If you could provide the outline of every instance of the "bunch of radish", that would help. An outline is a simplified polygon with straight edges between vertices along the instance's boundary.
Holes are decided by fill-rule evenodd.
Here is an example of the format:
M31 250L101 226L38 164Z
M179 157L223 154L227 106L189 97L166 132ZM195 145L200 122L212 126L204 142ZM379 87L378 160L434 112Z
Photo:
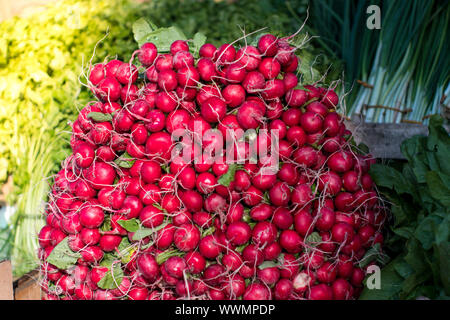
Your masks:
M356 299L361 292L368 264L363 262L369 249L382 246L382 229L386 215L368 171L374 159L357 151L338 111L339 99L334 89L312 84L300 84L297 70L300 62L288 39L267 34L260 37L257 45L238 48L228 43L218 47L205 43L198 52L191 53L188 41L177 40L170 45L170 53L159 53L154 43L144 43L129 62L113 60L91 66L88 78L90 88L97 99L83 108L72 126L71 145L73 152L64 162L54 180L46 209L46 224L39 233L42 285L48 299L245 299ZM264 170L275 155L279 159L276 170ZM254 160L254 153L264 147L269 155ZM225 156L225 148L234 146L231 159ZM272 140L272 132L276 132L276 146ZM174 151L181 145L182 151Z

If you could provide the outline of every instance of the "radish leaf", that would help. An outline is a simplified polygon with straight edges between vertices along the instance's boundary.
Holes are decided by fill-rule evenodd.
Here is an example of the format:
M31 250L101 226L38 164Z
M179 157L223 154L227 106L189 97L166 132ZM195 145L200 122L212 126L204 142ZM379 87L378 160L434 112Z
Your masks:
M96 122L107 122L112 121L112 115L108 113L95 112L91 112L87 114L87 117L95 121Z
M70 248L68 244L68 237L66 237L58 244L54 248L46 260L49 263L55 266L60 269L64 270L69 268L70 266L75 265L78 259L81 258L81 254L77 252L73 252Z
M97 286L103 289L114 289L121 285L124 275L122 268L120 263L116 263L112 266L112 272L110 267L110 269L97 284Z

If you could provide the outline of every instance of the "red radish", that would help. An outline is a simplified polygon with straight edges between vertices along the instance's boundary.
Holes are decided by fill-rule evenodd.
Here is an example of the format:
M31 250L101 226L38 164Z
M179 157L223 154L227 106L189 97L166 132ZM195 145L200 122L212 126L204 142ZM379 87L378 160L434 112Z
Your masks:
M113 235L104 235L100 238L99 245L100 247L103 251L108 252L115 251L113 250L117 249L122 239L122 237L121 236Z
M296 258L293 254L287 253L283 254L279 256L280 268L280 274L282 278L286 278L290 279L291 278L296 274L298 273L300 265L299 261Z
M236 245L242 245L246 243L250 239L251 235L251 231L250 226L246 223L241 221L237 221L230 224L227 229L226 234L227 239L233 244Z
M293 284L290 280L286 279L280 279L276 284L274 288L274 291L275 299L280 300L288 300L290 299L293 292L294 285Z
M282 248L283 248L290 253L299 253L301 250L301 245L303 241L299 234L296 232L292 230L285 230L281 232L280 239L280 244Z
M241 85L237 84L230 84L223 89L222 94L225 101L230 107L236 107L242 104L245 100L245 90Z
M224 45L220 46L215 54L215 58L216 58L218 63L223 64L229 63L233 61L235 58L236 53L236 49L230 44L222 44Z
M325 284L319 284L314 286L310 289L309 298L309 299L314 300L332 300L333 298L333 292L331 288Z
M200 77L203 81L209 82L218 76L217 75L215 65L210 58L203 58L198 60L197 65L198 72Z
M80 240L86 245L94 245L98 243L101 237L101 235L98 229L90 228L83 228L81 231L80 236ZM72 240L77 241L77 238ZM73 243L74 245L78 243Z
M264 285L256 282L251 284L247 287L245 292L243 296L243 300L268 300L271 298L271 294L270 290Z
M336 108L339 102L339 99L336 93L332 90L327 90L323 96L322 99L322 101L327 107L332 108Z
M343 222L338 222L340 223L335 224L332 229L332 239L340 243L344 242L347 243L351 242L354 236L354 231L352 227L348 224Z
M213 259L217 257L220 254L221 250L218 239L214 236L213 235L209 235L205 237L203 237L200 241L199 246L199 250L202 255L203 256L208 259Z
M354 164L354 159L352 155L348 152L337 152L330 156L327 162L331 170L338 173L343 173L348 171L351 170Z
M217 50L217 49L213 44L207 43L203 45L202 45L199 50L199 55L202 57L213 58Z
M197 247L200 240L200 233L198 229L194 225L190 224L185 224L176 229L174 236L174 243L179 250L184 251L188 251L192 250Z
M94 147L90 144L89 143L81 142L74 148L74 158L77 165L83 168L86 168L90 166L94 159L95 155L95 151Z
M291 197L291 192L287 184L283 182L282 182L277 181L274 185L269 191L269 196L270 200L274 205L279 206L283 206L287 205ZM250 190L251 186L247 191Z
M226 67L225 75L226 79L229 83L239 83L243 81L247 74L245 68L242 64L238 62L239 63L234 63Z
M103 101L108 101L112 102L116 101L120 98L121 90L121 85L115 78L107 77L100 81L100 82L95 90L96 95Z
M184 67L177 71L177 79L180 86L185 87L190 87L195 86L197 85L199 80L200 80L200 76L196 68L192 66L187 66L189 67Z
M253 228L252 233L252 242L256 244L261 247L265 247L267 245L272 243L276 240L277 236L277 229L275 225L274 224L267 221L261 221L256 224ZM227 231L228 233L228 231L230 227L228 227Z
M154 256L148 253L144 253L137 258L137 265L140 272L150 283L154 282L158 277L160 273L159 270L158 265Z
M139 61L145 66L149 66L152 65L158 53L157 50L156 46L152 43L144 43L140 48L138 56Z
M320 176L318 186L319 190L329 194L334 195L338 194L342 186L341 178L340 177L337 173L331 171L326 173L325 173Z
M273 56L277 53L278 49L277 44L277 38L274 36L270 34L266 34L259 39L258 44L258 48L261 53L266 56Z
M306 235L311 233L314 226L313 222L314 220L310 213L307 211L303 210L299 212L294 216L294 226L296 231L302 236L306 236Z
M285 86L285 90L288 91L296 87L298 83L298 81L297 76L293 73L285 73L283 80Z
M265 79L263 74L257 71L250 71L245 77L242 83L242 85L247 92L251 94L260 91L264 88L265 84Z
M285 98L288 105L295 108L300 107L305 104L308 98L307 95L308 95L306 91L299 89L292 89L288 91L287 92Z
M96 206L87 206L83 208L82 208L80 212L80 216L79 217L81 225L82 225L87 228L96 228L100 226L103 222L104 218L104 213L102 209L100 207Z
M256 48L252 46L246 46L238 50L236 57L236 61L240 62L245 67L247 71L252 71L257 69L259 64L261 60L261 56L260 51Z
M257 274L258 279L267 285L271 286L278 282L280 278L280 271L275 267L270 267L262 269L258 269Z
M170 54L160 54L155 60L155 64L156 70L160 72L163 70L172 69L173 65L173 56Z
M126 63L122 63L118 68L115 74L116 78L121 84L126 85L136 82L138 75L137 68L133 65Z
M203 118L207 121L213 123L218 122L224 118L226 111L226 104L221 99L214 97L212 97L207 100L201 105L201 113Z
M140 219L143 226L147 228L153 228L158 226L162 224L164 220L164 215L162 211L155 207L151 205L145 207L140 211L139 215L139 219Z
M205 268L206 264L206 260L204 258L200 253L195 251L190 251L192 252L187 253L184 258L188 267L190 272L194 274L198 274L202 272Z
M268 100L272 100L280 98L285 92L285 86L283 81L278 79L271 79L266 82L264 86L264 90L262 92L262 97L263 97Z
M322 283L325 283L330 284L335 280L337 273L336 269L329 261L323 263L321 267L317 269L316 273L317 277L317 280Z
M329 208L325 207L322 207L317 213L318 218L315 225L318 230L323 231L327 231L331 229L335 222L335 215L334 211Z
M158 84L162 91L173 91L177 86L177 75L174 71L169 69L165 69L160 72L158 76Z
M273 222L278 228L283 229L287 229L293 224L294 220L293 216L292 215L288 209L282 207L278 207L274 212L273 217Z
M90 71L89 77L89 81L95 86L96 85L102 80L104 79L105 75L105 65L103 64L97 64L93 66L93 67Z
M322 119L321 115L314 113L310 111L305 111L300 118L300 123L303 129L307 132L311 134L311 133L315 133L322 129L323 120Z
M276 59L272 58L264 58L259 65L258 69L263 75L266 79L273 79L277 77L280 72L281 68L280 64L279 63Z

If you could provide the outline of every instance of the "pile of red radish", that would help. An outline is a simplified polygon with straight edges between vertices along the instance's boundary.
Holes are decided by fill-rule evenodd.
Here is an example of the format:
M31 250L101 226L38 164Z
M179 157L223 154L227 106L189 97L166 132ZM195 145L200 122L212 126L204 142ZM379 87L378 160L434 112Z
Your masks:
M374 159L357 151L337 109L339 98L333 89L299 83L297 71L300 62L288 40L268 34L260 37L257 46L246 46L238 49L227 43L217 48L211 44L204 44L197 53L191 53L188 42L179 40L172 43L169 53L160 53L153 43L145 43L135 54L139 62L114 60L91 66L88 84L98 100L83 107L72 127L71 145L73 152L64 162L54 181L46 208L46 224L39 233L42 285L46 299L249 299L357 299L362 289L367 265L361 263L369 249L383 242L382 229L386 215L368 171ZM266 158L250 161L251 148L272 147L270 136L239 134L248 129L278 133L279 169L273 173L265 172ZM191 136L200 134L201 148L193 148L186 162L173 161L174 140L173 133L181 129ZM224 161L224 154L212 153L207 158L202 152L207 148L226 147L227 132L234 134L235 157L244 155L245 163L237 164ZM223 139L204 135L211 128L222 133Z

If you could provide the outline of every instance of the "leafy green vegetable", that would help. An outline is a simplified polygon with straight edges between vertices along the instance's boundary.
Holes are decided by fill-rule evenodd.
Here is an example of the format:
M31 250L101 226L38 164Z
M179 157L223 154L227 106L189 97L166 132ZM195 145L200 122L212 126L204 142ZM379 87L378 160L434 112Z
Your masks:
M137 219L133 218L134 219L124 220L118 220L117 223L125 229L130 232L135 232L140 229L140 225Z
M123 168L131 168L135 162L136 161L135 158L132 157L126 152L123 154L114 161L116 164Z
M97 284L97 286L103 289L114 289L121 285L124 275L120 262L117 263L115 263L111 266L110 267L108 271L103 277Z
M240 166L236 164L230 164L227 172L221 176L220 177L218 180L218 183L224 186L228 187L233 180L234 180L236 171L238 170Z
M81 256L80 253L73 252L70 248L68 244L68 236L61 241L61 242L56 245L46 260L49 263L61 269L66 269L74 265Z
M366 288L361 295L361 299L414 299L422 294L432 299L447 299L450 295L449 235L450 225L450 190L448 184L450 180L445 168L450 157L450 142L449 135L442 126L442 120L434 115L430 120L428 137L413 137L404 141L401 148L403 153L408 160L401 170L385 165L377 164L371 167L371 175L383 194L392 204L393 224L391 232L386 240L390 254L395 259L381 270L381 290L370 290Z
M95 112L91 112L87 114L87 117L97 122L105 122L112 121L112 115L108 113Z
M149 236L165 227L167 224L168 226L168 222L166 222L154 228L141 228L136 231L133 236L133 240L136 241L140 240L148 236Z
M143 24L141 20L139 20L139 25L133 27L133 30L138 30L138 35L135 35L135 38L138 38L138 45L140 46L147 42L151 42L155 44L158 49L158 52L164 53L165 52L170 52L170 46L174 41L179 40L187 40L187 39L183 32L178 28L173 26L166 28L160 28L153 30L148 33L142 34L146 31L142 28Z

